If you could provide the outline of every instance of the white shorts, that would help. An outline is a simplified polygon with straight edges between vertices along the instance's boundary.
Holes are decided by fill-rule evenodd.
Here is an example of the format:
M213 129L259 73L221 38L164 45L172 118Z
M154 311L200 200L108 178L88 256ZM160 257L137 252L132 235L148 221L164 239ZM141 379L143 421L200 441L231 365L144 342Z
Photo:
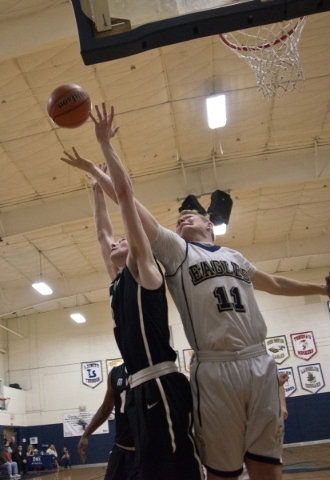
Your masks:
M194 402L194 422L195 434L203 464L211 472L224 476L237 476L241 473L245 455L257 461L279 465L282 453L283 437L283 422L281 410L276 362L267 353L256 357L241 360L214 362L194 362L191 369L191 384Z

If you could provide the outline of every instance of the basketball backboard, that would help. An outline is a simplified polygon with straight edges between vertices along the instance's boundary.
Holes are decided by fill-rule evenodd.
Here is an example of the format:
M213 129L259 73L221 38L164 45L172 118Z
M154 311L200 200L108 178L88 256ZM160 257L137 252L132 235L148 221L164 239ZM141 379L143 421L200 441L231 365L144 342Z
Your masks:
M76 18L82 57L86 65L95 64L132 55L152 49L185 41L281 21L330 10L330 0L119 0L71 0Z

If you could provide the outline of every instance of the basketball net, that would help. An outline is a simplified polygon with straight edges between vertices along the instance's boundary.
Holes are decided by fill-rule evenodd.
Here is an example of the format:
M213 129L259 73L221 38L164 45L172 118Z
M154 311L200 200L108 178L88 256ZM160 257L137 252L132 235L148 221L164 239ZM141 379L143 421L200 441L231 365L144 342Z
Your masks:
M257 79L258 89L262 91L263 97L269 99L276 95L279 99L286 92L295 90L302 91L305 78L300 64L298 46L301 34L306 21L307 17L300 17L302 18L282 22L270 25L266 25L246 30L242 30L225 34L220 34L219 37L224 44L236 53L238 57L244 59L253 70Z

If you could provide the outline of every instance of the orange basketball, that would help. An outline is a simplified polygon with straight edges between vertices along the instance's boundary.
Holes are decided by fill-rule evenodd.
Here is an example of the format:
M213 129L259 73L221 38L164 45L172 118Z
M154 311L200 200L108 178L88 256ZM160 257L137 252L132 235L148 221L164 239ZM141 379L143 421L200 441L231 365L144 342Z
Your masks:
M48 99L47 110L50 117L58 126L68 128L75 128L80 126L86 122L89 117L89 113L92 108L91 100L88 93L80 86L75 84L68 84L60 86L53 91Z

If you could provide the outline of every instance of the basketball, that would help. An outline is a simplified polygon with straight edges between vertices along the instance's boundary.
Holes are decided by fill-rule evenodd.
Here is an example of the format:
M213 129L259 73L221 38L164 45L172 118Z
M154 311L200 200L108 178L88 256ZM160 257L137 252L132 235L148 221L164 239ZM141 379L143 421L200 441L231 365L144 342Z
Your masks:
M68 84L57 87L51 94L48 100L47 106L47 110L50 117L58 126L66 128L75 128L80 126L86 122L89 117L89 113L92 108L91 100L89 95L81 86L74 84Z

